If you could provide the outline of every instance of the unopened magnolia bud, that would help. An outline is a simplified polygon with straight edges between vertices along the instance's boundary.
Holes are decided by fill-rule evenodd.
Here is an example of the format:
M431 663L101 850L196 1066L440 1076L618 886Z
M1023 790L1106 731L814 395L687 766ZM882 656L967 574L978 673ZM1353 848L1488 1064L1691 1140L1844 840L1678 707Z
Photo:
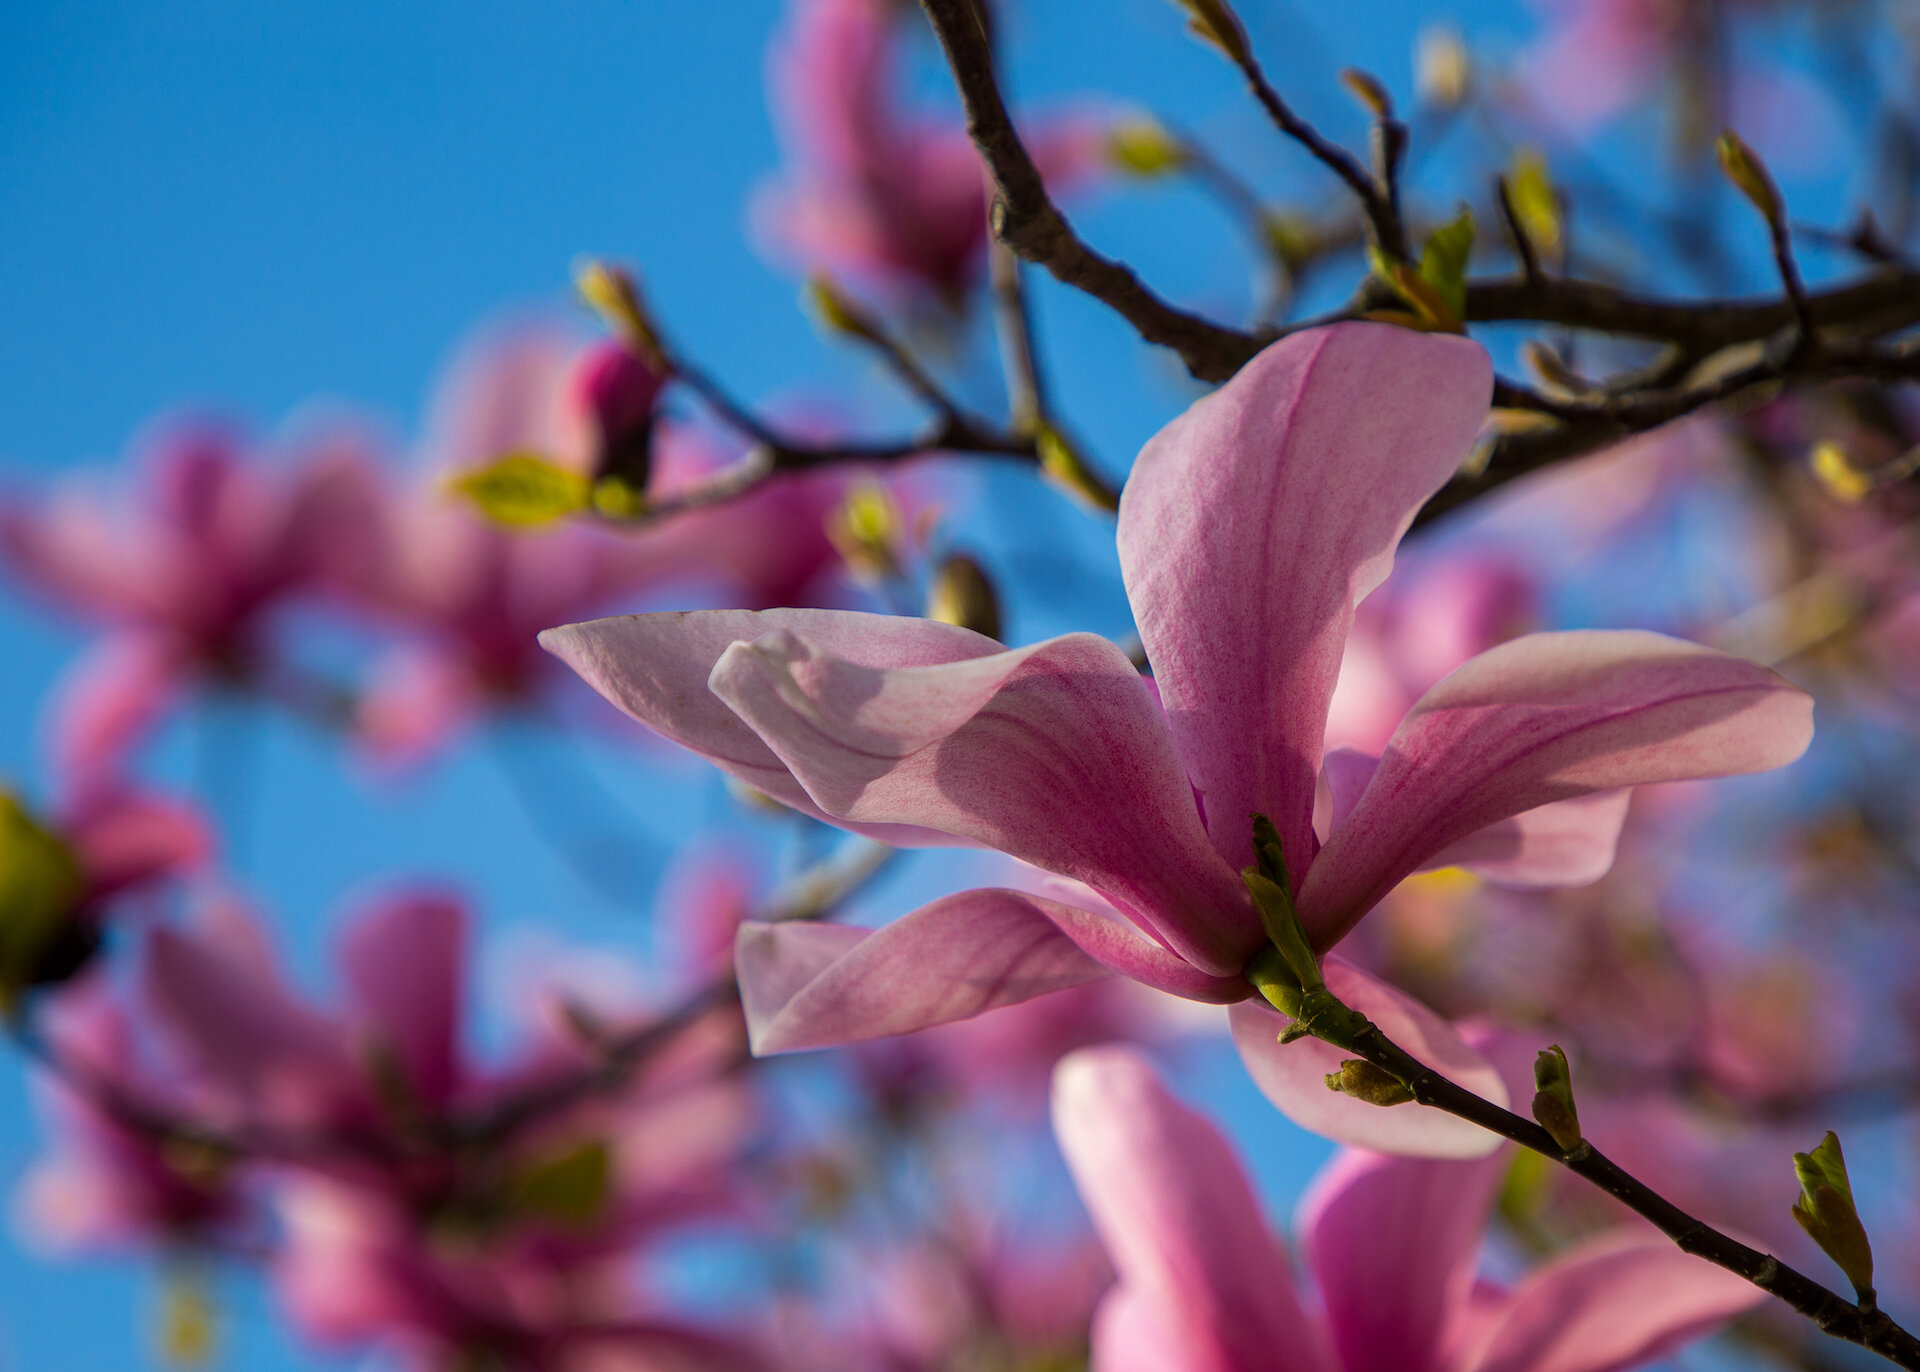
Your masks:
M1466 43L1457 29L1447 25L1430 25L1421 30L1416 41L1415 66L1415 87L1418 98L1422 103L1443 109L1452 109L1464 103L1472 88L1472 62Z
M11 1013L25 987L67 976L85 959L60 958L59 953L81 934L76 925L83 881L77 861L65 842L34 819L13 795L0 790L0 1013Z
M1387 120L1393 118L1393 108L1390 94L1379 80L1365 71L1355 68L1343 68L1339 73L1339 78L1353 96L1378 120Z
M1778 221L1784 212L1777 187L1759 156L1733 130L1725 130L1719 137L1716 148L1721 166L1728 178L1770 222Z
M1157 121L1144 115L1119 121L1109 132L1107 146L1108 159L1117 169L1142 177L1155 177L1177 170L1189 161L1187 150L1176 137Z
M1175 0L1188 15L1190 29L1198 36L1214 45L1237 63L1245 64L1251 60L1251 53L1243 26L1230 6L1223 0Z
M1872 1251L1864 1227L1858 1215L1844 1158L1836 1134L1830 1130L1811 1153L1795 1153L1793 1162L1803 1193L1791 1208L1794 1219L1847 1276L1863 1306L1871 1308L1874 1300Z
M623 342L606 342L589 349L575 366L570 385L575 405L592 420L595 441L594 470L596 477L618 477L634 488L645 490L651 462L651 435L655 406L667 378Z
M1325 1080L1328 1088L1374 1105L1385 1107L1409 1103L1414 1100L1413 1094L1398 1077L1370 1062L1359 1059L1342 1060L1339 1072L1327 1074Z
M1582 1144L1582 1135L1571 1085L1570 1068L1564 1051L1556 1044L1536 1055L1534 1074L1537 1090L1532 1103L1532 1114L1563 1152L1571 1152Z
M975 560L963 554L953 554L946 558L935 573L929 592L926 609L926 618L970 629L996 641L1002 636L998 598L985 572Z

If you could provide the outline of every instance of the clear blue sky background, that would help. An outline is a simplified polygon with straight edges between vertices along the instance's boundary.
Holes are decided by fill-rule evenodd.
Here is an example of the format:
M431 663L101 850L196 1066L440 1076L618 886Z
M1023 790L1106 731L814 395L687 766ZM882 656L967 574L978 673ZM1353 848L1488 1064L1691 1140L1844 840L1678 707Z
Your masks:
M113 458L143 422L187 402L207 402L269 427L318 396L349 401L410 437L435 373L463 332L504 305L566 305L568 263L588 250L634 260L677 337L746 395L872 393L866 365L822 343L795 304L795 282L758 259L744 235L744 199L778 159L762 96L763 47L780 9L772 0L697 5L577 0L540 4L187 1L159 5L71 0L0 8L0 483L29 488L66 469ZM313 734L281 720L225 718L209 726L248 741L245 775L214 788L239 878L265 898L305 977L323 978L326 927L341 898L388 872L456 873L478 893L491 931L537 924L592 942L638 944L635 917L593 897L532 835L490 752L472 749L399 791L369 786ZM1103 90L1179 118L1271 189L1323 194L1326 179L1269 134L1217 58L1184 37L1166 0L1027 0L1011 32L1018 93L1038 101ZM22 1252L10 1232L0 1239L0 1369L127 1368L147 1363L150 1273L126 1262L48 1262ZM1406 95L1413 32L1445 11L1413 0L1289 6L1246 0L1251 27L1280 85L1333 134L1357 146L1363 121L1333 76L1345 64L1369 67ZM1112 471L1191 394L1172 370L1098 310L1047 285L1038 312L1065 410ZM1010 572L1059 583L1014 612L1018 638L1072 626L1117 632L1127 627L1107 527L1011 476L985 488L1018 514L991 551ZM1080 215L1085 232L1179 298L1238 313L1247 291L1234 227L1190 194L1132 191L1100 197ZM45 690L81 640L8 592L0 598L0 776L40 787L33 728ZM634 814L641 890L671 846L724 810L711 785L685 772L665 787L620 764L595 769ZM229 1366L266 1369L336 1366L293 1349L257 1289L228 1281ZM1233 1111L1278 1204L1289 1201L1324 1148L1241 1100ZM0 1058L0 1184L9 1187L37 1144L17 1064ZM1516 49L1534 22L1513 0L1476 0L1456 13L1497 52ZM541 788L564 826L603 826L571 782L575 758L558 761ZM158 750L162 773L190 775L191 729L174 730ZM905 413L867 399L854 410L880 424Z

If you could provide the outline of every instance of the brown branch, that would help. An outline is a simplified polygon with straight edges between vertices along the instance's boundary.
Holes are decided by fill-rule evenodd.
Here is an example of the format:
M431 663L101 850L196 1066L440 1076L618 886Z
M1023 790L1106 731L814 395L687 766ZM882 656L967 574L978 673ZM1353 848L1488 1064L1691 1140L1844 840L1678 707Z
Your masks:
M1604 1156L1587 1141L1564 1150L1543 1127L1472 1093L1414 1058L1368 1021L1356 1034L1337 1033L1329 1040L1398 1078L1416 1102L1469 1121L1544 1156L1589 1181L1656 1226L1680 1248L1737 1275L1784 1302L1830 1336L1861 1346L1904 1368L1920 1370L1920 1340L1880 1310L1852 1303L1774 1256L1749 1247L1680 1208Z
M1051 200L1035 163L1014 127L994 76L991 48L970 0L921 0L945 52L966 110L969 132L992 177L996 191L993 225L995 235L1023 258L1046 268L1059 280L1100 300L1125 318L1145 340L1174 349L1197 379L1215 382L1227 380L1265 341L1178 309L1147 288L1129 267L1096 253L1080 239Z

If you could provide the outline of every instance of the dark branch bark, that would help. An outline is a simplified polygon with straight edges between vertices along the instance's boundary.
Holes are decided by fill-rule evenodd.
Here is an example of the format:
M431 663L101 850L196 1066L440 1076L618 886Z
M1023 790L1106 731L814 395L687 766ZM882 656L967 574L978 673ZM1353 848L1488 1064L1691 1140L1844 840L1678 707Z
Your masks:
M1754 1249L1721 1232L1667 1200L1585 1142L1570 1150L1562 1149L1541 1125L1492 1104L1423 1065L1370 1024L1345 1048L1399 1078L1418 1102L1474 1123L1558 1163L1602 1189L1659 1228L1681 1249L1738 1275L1789 1305L1828 1335L1864 1347L1903 1368L1920 1370L1920 1341L1878 1309L1863 1309L1773 1256Z

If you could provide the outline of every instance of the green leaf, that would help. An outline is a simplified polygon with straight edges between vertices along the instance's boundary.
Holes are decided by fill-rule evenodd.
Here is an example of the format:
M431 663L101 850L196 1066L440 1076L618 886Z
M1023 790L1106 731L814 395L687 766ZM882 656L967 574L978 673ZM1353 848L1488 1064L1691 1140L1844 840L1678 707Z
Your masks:
M1475 225L1470 211L1464 205L1455 219L1431 232L1424 243L1418 269L1420 276L1446 305L1456 322L1464 320L1466 312L1466 278L1468 263L1475 236Z
M1117 507L1116 497L1099 482L1076 449L1059 431L1043 421L1034 433L1042 476L1091 508L1111 513Z
M1857 1212L1844 1158L1836 1134L1830 1130L1811 1153L1794 1153L1794 1168L1803 1192L1792 1208L1793 1217L1850 1280L1863 1306L1871 1306L1873 1299L1873 1258L1868 1238Z
M64 841L40 825L13 795L0 791L0 1010L10 1011L20 993L37 979L45 956L63 933L77 906L84 884L78 862Z
M1250 61L1251 55L1244 29L1235 13L1225 0L1174 0L1188 15L1189 27L1197 36L1213 44L1234 61L1243 65Z
M1539 257L1551 264L1557 264L1563 255L1564 235L1558 198L1542 155L1536 149L1524 148L1517 153L1506 179L1508 198L1521 229Z
M511 1191L514 1210L582 1226L597 1218L606 1205L611 1189L611 1154L605 1140L593 1140L539 1162L520 1174Z
M1783 213L1782 202L1776 185L1761 159L1739 135L1729 129L1722 133L1716 143L1718 158L1725 174L1750 202L1771 222L1779 219Z
M449 488L472 501L483 516L495 523L510 527L535 527L546 525L589 508L592 497L591 484L586 476L556 464L533 452L513 452L486 466L451 478Z

